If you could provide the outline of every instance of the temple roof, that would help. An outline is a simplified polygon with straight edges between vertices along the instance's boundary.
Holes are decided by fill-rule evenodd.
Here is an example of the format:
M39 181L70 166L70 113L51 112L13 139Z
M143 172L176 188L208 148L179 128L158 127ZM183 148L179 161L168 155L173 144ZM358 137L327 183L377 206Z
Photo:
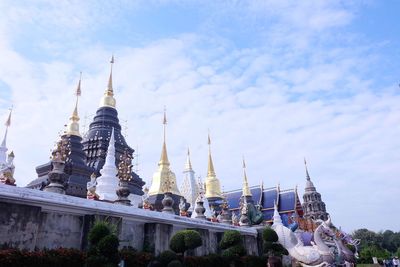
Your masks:
M264 220L271 221L273 216L274 208L274 202L278 203L278 209L279 213L284 214L289 214L296 213L301 216L303 215L303 211L298 196L296 189L280 190L279 187L265 188L261 185L249 187L252 194L254 203L262 206L262 211L264 215ZM242 189L225 192L223 193L227 198L231 210L237 212L239 211L240 200L242 196Z

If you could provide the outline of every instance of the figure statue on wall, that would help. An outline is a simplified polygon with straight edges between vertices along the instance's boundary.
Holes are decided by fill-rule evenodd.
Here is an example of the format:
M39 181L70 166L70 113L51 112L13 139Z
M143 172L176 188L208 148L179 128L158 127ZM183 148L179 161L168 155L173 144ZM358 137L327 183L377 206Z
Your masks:
M14 175L15 167L13 163L13 161L15 157L13 152L11 152L8 156L6 161L5 164L1 164L0 167L0 183L16 186L15 182Z
M179 208L180 212L180 216L187 217L189 216L188 210L190 206L190 203L187 203L184 197L181 197L180 200Z
M95 173L93 173L90 178L91 178L90 182L87 183L87 199L96 200L100 199L99 198L98 194L96 192L97 181L97 177Z
M237 226L241 225L239 223L239 219L238 215L234 212L232 212L232 225Z
M152 205L150 204L149 197L149 189L150 188L146 187L144 189L144 194L142 196L142 207L143 209L147 209L152 210Z

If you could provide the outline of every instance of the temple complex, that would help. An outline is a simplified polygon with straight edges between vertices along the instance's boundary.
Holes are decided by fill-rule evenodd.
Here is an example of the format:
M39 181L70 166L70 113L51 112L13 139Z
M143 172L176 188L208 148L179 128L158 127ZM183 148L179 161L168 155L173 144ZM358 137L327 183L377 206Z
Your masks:
M166 131L167 119L165 108L163 116L163 138L161 154L149 188L143 190L144 182L132 169L133 150L127 143L122 134L117 112L112 79L114 58L112 57L108 84L92 122L87 133L82 137L79 127L78 103L82 92L80 78L75 92L76 98L72 114L64 132L59 138L48 162L36 167L37 177L24 188L17 187L14 175L14 152L7 154L7 135L11 120L11 110L6 121L5 133L0 146L0 220L0 244L5 244L23 249L68 247L86 249L88 231L95 221L108 219L117 226L120 241L139 250L146 246L154 247L155 256L168 249L168 242L173 234L182 229L194 229L198 231L203 241L201 249L196 250L196 255L205 255L218 252L218 243L223 233L228 230L238 230L250 255L263 254L260 233L269 224L277 234L280 242L293 258L307 266L330 266L335 260L330 246L337 244L338 257L347 252L342 240L337 238L344 235L332 224L325 205L311 180L305 160L306 184L302 204L296 187L282 191L279 185L275 187L264 187L263 183L250 186L245 158L242 162L241 189L222 192L220 179L216 175L211 150L211 139L208 133L208 160L207 173L204 184L200 179L196 181L188 148L183 173L183 182L179 191L175 174L172 170L167 151ZM353 262L352 258L337 258L341 261ZM309 256L319 256L312 262Z

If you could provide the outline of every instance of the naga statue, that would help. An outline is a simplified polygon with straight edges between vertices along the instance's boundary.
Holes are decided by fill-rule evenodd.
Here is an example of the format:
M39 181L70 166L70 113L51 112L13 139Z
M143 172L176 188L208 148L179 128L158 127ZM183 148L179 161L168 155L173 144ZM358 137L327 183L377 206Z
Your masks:
M360 240L356 239L353 239L352 237L334 226L331 221L331 220L330 216L328 220L324 222L325 226L325 227L329 227L333 233L332 237L337 249L338 259L338 264L354 265L355 264L358 257L358 245L360 244ZM355 252L351 251L347 246L347 244L351 245L355 248Z
M289 252L290 256L294 258L303 266L330 266L334 264L335 258L333 254L330 250L326 243L323 241L322 236L324 234L330 236L334 234L331 229L327 225L327 223L321 223L317 228L314 233L314 243L310 246L304 246L303 242L288 228L283 225L281 218L279 214L276 205L275 206L272 229L274 229L277 234L279 238L279 243Z

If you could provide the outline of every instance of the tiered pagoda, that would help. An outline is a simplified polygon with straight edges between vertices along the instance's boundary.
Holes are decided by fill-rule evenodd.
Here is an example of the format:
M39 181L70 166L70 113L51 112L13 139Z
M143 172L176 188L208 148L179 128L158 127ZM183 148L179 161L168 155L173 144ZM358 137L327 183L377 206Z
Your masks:
M303 196L303 204L302 204L304 212L304 219L318 220L317 219L327 220L329 215L326 211L326 207L324 202L323 202L321 198L321 194L317 192L315 187L313 183L310 178L310 176L308 170L306 161L304 161L305 165L306 173L306 180L305 192Z
M93 168L97 176L100 176L100 171L104 164L111 135L112 129L114 129L116 166L117 166L120 160L120 156L126 151L133 158L134 149L131 148L126 142L124 137L121 132L121 125L119 124L118 113L116 109L116 102L114 95L112 76L112 68L114 61L112 57L111 64L111 68L108 85L102 98L101 97L100 105L93 120L90 124L88 132L85 135L83 139L83 150L86 154L86 160L87 166ZM128 186L132 197L135 195L143 195L142 187L145 184L141 178L134 172L132 172L132 180L130 181Z
M66 194L79 197L86 198L87 183L90 179L90 175L93 173L94 169L86 165L86 153L83 151L82 140L79 129L78 103L78 99L81 94L81 80L80 78L76 91L76 103L71 117L64 133L60 138L65 141L70 151L66 159L66 163L64 171L67 175L67 182L65 180ZM49 182L49 174L53 168L51 161L35 168L38 175L38 178L29 183L26 187L42 190Z

